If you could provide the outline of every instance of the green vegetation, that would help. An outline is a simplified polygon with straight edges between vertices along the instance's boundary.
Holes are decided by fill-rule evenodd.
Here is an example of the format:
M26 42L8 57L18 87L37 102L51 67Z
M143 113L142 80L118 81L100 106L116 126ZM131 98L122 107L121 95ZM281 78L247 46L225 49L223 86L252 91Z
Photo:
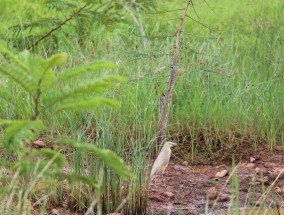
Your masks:
M22 113L30 113L30 119L20 120L1 120L0 125L5 128L2 143L7 158L16 156L15 161L3 161L3 167L10 167L9 173L3 177L6 183L2 184L1 189L5 191L1 200L5 202L16 197L19 199L17 209L12 208L16 206L8 204L1 208L1 213L24 213L30 210L26 208L27 202L35 193L32 189L36 188L37 192L42 191L36 186L38 182L45 189L50 185L50 180L57 184L56 178L60 181L67 179L72 182L82 182L85 184L90 185L90 189L100 198L100 191L102 184L92 177L86 176L80 172L67 171L67 173L63 173L63 169L66 165L66 159L62 152L64 150L57 147L64 144L69 148L73 148L78 151L93 154L93 157L103 161L104 165L110 168L121 177L132 176L127 167L119 157L112 151L105 149L100 149L93 144L74 141L61 137L51 138L56 144L51 147L57 150L47 149L38 150L33 148L33 143L46 128L39 118L41 113L48 109L52 115L64 110L80 108L80 109L91 108L98 106L116 106L116 101L98 96L99 92L104 89L115 86L115 83L120 83L123 79L118 76L107 76L99 79L86 82L82 85L69 87L68 82L77 78L90 71L100 68L116 68L116 65L105 62L95 63L72 69L56 77L55 73L52 68L64 62L67 56L66 53L55 55L45 60L32 55L26 51L16 55L9 50L4 46L0 44L0 51L7 62L2 63L0 72L8 77L8 81L13 83L14 87L21 88L20 92L11 90L17 97L21 97L25 100L20 100L20 104L9 91L0 91L0 96L9 104L13 106L17 109L21 109ZM101 204L97 203L98 213L102 212ZM52 90L60 93L49 93L53 91ZM102 181L103 174L99 177ZM8 183L14 180L13 184ZM18 197L15 193L19 193Z
M31 46L39 38L84 6L85 1L36 0L32 1L2 0L0 4L0 37L2 41L0 57L1 66L0 73L0 118L5 120L5 124L18 120L23 123L27 120L39 119L28 123L40 122L46 126L45 133L39 128L40 138L55 145L55 138L65 135L79 142L90 142L99 148L112 150L124 160L136 177L125 181L99 161L79 147L71 149L64 148L64 157L68 167L79 174L99 180L102 174L104 178L100 188L101 195L97 203L101 203L103 211L112 212L121 206L126 214L142 214L146 211L149 170L156 147L156 139L158 120L158 97L165 91L172 64L173 46L182 10L160 13L155 11L167 11L184 8L186 1L156 1L156 5L147 0L131 8L136 14L135 7L140 7L148 44L145 49L139 29L128 12L119 3L105 2L88 6L80 13L31 49L32 56L23 50ZM255 147L264 143L271 151L275 145L284 143L284 63L283 39L284 31L283 22L284 2L280 0L265 1L221 0L210 1L208 6L203 0L194 2L195 11L191 8L188 15L194 19L187 18L183 29L179 55L178 74L173 99L173 106L167 131L167 139L173 139L180 144L183 159L193 163L196 157L229 156L225 153L215 153L222 149L230 155L232 150L242 146ZM68 208L85 211L94 202L94 191L83 182L73 181L67 189L63 182L59 183L52 181L43 208L50 204L57 205L65 203L62 196L66 196ZM38 115L33 96L37 86L29 84L24 76L13 77L10 72L21 66L31 68L40 66L40 61L49 62L52 56L65 51L69 57L61 64L52 64L48 67L54 70L53 77L46 82L47 92L38 105L41 111ZM95 93L118 100L121 107L113 109L94 109L82 102L78 104L78 99L90 99ZM68 78L55 85L53 80L87 70L88 72L81 74L79 78ZM33 133L41 126L29 124L21 139ZM59 96L67 92L76 95L76 101L64 100ZM91 64L102 60L117 63L119 68L114 69L112 64ZM113 83L121 80L116 78L118 74L127 77L127 82L118 85ZM59 102L61 106L44 108L51 100ZM210 27L210 29L192 20L196 20ZM37 83L37 76L32 76L33 83ZM42 198L35 194L31 200ZM1 135L3 144L5 147L5 136ZM54 148L55 153L63 148ZM27 142L23 141L21 151ZM88 97L81 97L85 92ZM28 143L35 139L28 138ZM77 107L88 107L83 110ZM86 83L96 83L91 86Z

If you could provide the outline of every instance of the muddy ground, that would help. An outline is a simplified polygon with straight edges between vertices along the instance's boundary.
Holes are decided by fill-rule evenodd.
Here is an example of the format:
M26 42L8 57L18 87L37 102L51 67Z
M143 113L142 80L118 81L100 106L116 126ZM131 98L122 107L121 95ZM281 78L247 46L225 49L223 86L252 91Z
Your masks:
M150 204L149 215L180 214L186 215L191 214L237 214L231 211L238 205L235 201L239 200L239 208L245 209L243 214L284 214L284 173L282 174L284 163L284 152L281 147L278 147L272 152L263 147L256 150L254 149L245 148L238 150L235 163L236 167L232 168L232 160L227 155L227 159L218 160L218 159L201 160L194 164L188 164L174 151L170 162L164 174L164 182L160 174L156 177L156 184L152 181L149 193L149 202ZM66 210L61 207L51 207L48 214L59 215L81 215L82 213ZM269 190L268 194L262 202L260 198L264 192ZM267 206L262 211L258 212L259 206ZM246 209L256 207L254 213ZM234 193L234 188L240 191ZM233 170L236 174L231 174ZM39 214L37 210L34 214ZM236 198L232 198L235 194ZM207 213L206 212L206 204L207 206Z
M281 209L284 205L283 199L284 197L284 173L281 172L284 165L284 153L280 147L273 152L263 148L251 151L252 150L245 149L240 159L236 159L236 169L232 168L232 161L216 161L204 162L208 164L189 165L179 159L173 158L170 163L164 174L164 182L160 174L156 179L156 185L152 181L149 197L151 202L152 214L204 214L206 211L206 203L209 212L216 214L225 214L233 209L237 204L235 199L239 199L240 208L250 208L262 206L268 206L269 210L258 214L284 214ZM270 191L263 201L259 200L262 194L270 189ZM234 189L233 187L238 188L240 192L235 192L239 197L234 199ZM236 174L231 175L233 169ZM274 186L269 185L275 182ZM217 173L222 175L217 176Z

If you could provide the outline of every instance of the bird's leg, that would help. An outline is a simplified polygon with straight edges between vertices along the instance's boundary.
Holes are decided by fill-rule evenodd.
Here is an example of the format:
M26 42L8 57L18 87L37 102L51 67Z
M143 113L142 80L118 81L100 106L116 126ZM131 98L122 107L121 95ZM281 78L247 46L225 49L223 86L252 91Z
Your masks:
M166 169L163 169L162 174L162 179L164 186L165 188L166 186L163 175L165 170Z

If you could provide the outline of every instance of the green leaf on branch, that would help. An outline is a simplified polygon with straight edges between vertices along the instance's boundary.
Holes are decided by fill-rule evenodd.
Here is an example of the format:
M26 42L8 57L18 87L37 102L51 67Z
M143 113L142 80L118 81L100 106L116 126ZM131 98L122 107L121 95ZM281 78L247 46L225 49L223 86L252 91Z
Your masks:
M63 179L67 179L71 182L77 181L79 182L83 182L83 183L91 185L93 187L98 188L98 181L92 178L82 175L73 173L69 174L61 173L62 172L58 172L54 174L56 175L55 176L59 177Z
M0 89L0 99L4 100L8 103L13 105L17 105L16 104L13 100L14 100L14 96L9 92L6 90Z
M50 68L51 68L55 66L59 65L65 62L68 56L67 53L62 53L54 55L47 59L49 69Z
M0 68L0 72L17 83L25 89L29 94L33 94L36 90L35 85L33 81L33 77L27 73L20 70L21 69L16 66L11 64L4 64L6 63L2 64Z
M47 60L41 58L33 55L31 54L27 51L20 53L21 56L24 63L28 66L29 72L29 73L32 77L33 85L34 85L36 89L34 93L34 94L38 92L38 88L42 92L48 89L56 83L57 79L55 75L55 73L51 67L53 66L51 65L56 63L55 61L59 62L61 60L57 58L65 58L63 57L56 57L56 55Z
M5 46L7 45L4 45L4 42L0 40L0 53L4 53L7 57L9 59L17 65L23 70L26 72L28 72L28 67L19 59L20 58Z
M0 125L1 127L5 127L3 139L3 144L4 148L8 151L8 154L13 148L13 150L18 151L24 146L24 142L27 141L33 140L37 137L39 133L45 129L45 127L42 121L38 120L34 121L22 120L16 120L12 121L8 120L0 120Z
M45 158L49 161L53 159L54 160L53 163L57 165L59 168L63 168L65 166L66 162L65 156L60 153L50 149L44 149L40 150L34 150L33 153L34 156L41 156Z
M67 79L76 77L85 73L94 71L102 69L114 69L118 68L118 65L112 63L107 61L103 61L94 63L86 65L85 65L75 68L70 69L64 72L65 73L61 75L57 78L60 80L67 80Z
M56 110L57 111L59 111L69 109L91 109L95 107L118 107L120 106L119 102L116 101L111 99L107 99L102 97L94 97L96 98L85 99L81 101L77 101L71 102L61 105L58 106Z
M114 87L119 83L124 83L125 79L120 76L105 76L96 81L82 84L77 87L66 90L65 91L54 98L48 100L45 105L46 107L50 107L57 103L62 102L67 99L73 98L71 99L80 98L81 100L82 96L91 95L95 93L99 93L103 91L103 90L107 88Z
M18 54L15 54L7 48L0 41L0 53L5 54L6 58L8 58L10 62L8 63L3 63L0 68L0 72L8 77L13 80L20 85L30 94L34 97L38 92L38 88L42 92L48 89L56 83L57 79L54 72L52 68L53 67L65 61L67 57L67 53L63 53L55 55L46 60L39 57L33 55L27 51L24 51Z
M127 166L124 162L117 154L110 150L106 149L102 149L97 147L93 144L81 142L79 142L65 138L60 138L56 139L56 142L69 145L81 151L89 152L90 153L96 156L97 158L105 163L105 165L112 169L113 171L122 177L128 177L126 176L134 177L134 175L129 171Z

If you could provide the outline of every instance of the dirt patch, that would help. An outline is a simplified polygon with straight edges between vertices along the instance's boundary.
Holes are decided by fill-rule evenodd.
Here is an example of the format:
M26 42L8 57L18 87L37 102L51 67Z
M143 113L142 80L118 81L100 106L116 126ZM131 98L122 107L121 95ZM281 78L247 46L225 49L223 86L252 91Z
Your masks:
M156 179L156 187L154 181L152 182L149 197L153 214L200 214L205 213L206 203L209 211L214 207L214 212L219 211L224 211L220 214L223 214L238 203L240 208L246 208L263 205L272 208L278 208L280 211L284 206L283 200L284 196L284 173L281 174L283 166L284 154L282 150L278 149L273 153L263 148L255 151L245 150L241 159L237 159L235 170L230 162L222 163L215 161L210 165L195 165L189 166L183 165L180 159L172 159L164 174L164 182L159 174ZM271 189L265 199L261 202L259 200L262 194L269 189ZM224 170L229 172L224 176L218 178L215 174ZM273 186L269 186L277 179ZM231 174L234 169L236 174Z

